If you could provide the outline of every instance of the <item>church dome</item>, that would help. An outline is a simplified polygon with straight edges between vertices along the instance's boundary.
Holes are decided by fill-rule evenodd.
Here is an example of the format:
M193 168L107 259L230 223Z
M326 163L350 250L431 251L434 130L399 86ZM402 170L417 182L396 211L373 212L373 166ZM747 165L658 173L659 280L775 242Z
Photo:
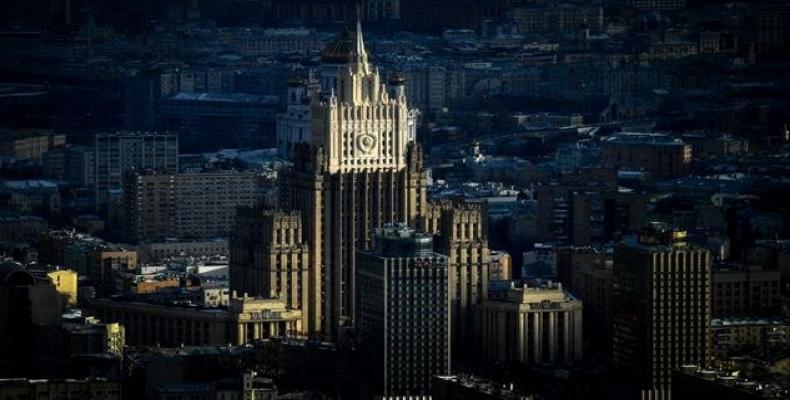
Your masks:
M321 53L321 59L323 63L334 64L347 64L350 55L355 47L355 39L353 34L349 29L347 25L344 25L339 35L334 40L329 43ZM370 54L369 49L365 50Z

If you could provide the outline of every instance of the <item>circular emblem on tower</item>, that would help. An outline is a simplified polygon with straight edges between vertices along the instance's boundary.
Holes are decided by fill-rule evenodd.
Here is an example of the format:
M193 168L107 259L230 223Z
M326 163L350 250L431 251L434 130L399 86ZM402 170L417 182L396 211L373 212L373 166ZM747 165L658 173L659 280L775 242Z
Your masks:
M357 147L361 152L366 153L370 153L374 149L376 144L376 140L374 136L370 134L365 133L358 136L356 141L357 143Z

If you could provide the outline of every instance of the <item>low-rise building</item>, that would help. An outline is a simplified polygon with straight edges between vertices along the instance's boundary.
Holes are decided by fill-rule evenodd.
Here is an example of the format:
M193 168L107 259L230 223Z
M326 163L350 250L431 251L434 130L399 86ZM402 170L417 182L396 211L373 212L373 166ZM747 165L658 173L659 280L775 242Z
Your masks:
M3 138L0 142L0 155L7 156L20 160L31 159L40 159L42 155L52 148L65 145L66 135L60 134L53 134L47 131L18 131L16 132L4 132L0 134Z
M541 364L570 364L582 359L582 302L563 289L561 284L552 282L536 281L519 287L513 285L503 301L487 301L477 307L476 342L480 344L483 358L493 361L504 363Z
M160 262L167 258L177 256L189 256L193 257L210 256L228 256L228 241L225 237L206 240L167 240L159 242L144 242L140 244L138 249L141 261L147 263L153 263Z
M729 318L727 319L712 319L711 324L713 347L714 352L717 357L725 357L743 349L766 348L774 348L790 344L790 325L780 318L747 318L741 319Z
M508 385L495 382L483 378L470 375L448 375L446 376L434 376L432 385L431 396L432 400L532 400L535 396L514 389L512 384Z
M276 336L285 336L302 333L301 311L287 308L283 300L246 297L232 297L227 308L217 308L188 304L160 304L142 301L140 297L125 297L117 296L112 298L99 298L91 300L90 304L104 321L123 323L126 331L126 342L131 345L152 345L159 344L163 346L194 345L224 345L229 343L239 345L250 343L256 340Z
M81 400L85 399L104 400L122 400L122 382L100 378L72 379L38 379L16 378L8 378L0 380L0 391L5 399L46 399L55 398L65 400Z
M645 171L657 178L670 178L680 176L686 173L690 165L692 157L692 146L680 140L664 134L623 132L608 136L601 141L602 157L602 164L607 167L625 170Z
M752 400L785 399L790 395L790 386L780 381L748 379L739 376L738 372L707 369L703 369L695 365L686 365L672 372L672 382L671 399L676 400L696 400L702 398L708 398L722 400Z

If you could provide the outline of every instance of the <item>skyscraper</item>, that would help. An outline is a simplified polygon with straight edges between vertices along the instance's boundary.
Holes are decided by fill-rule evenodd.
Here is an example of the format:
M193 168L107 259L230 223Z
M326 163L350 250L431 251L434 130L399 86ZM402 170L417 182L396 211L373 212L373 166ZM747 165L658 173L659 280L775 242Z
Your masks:
M361 354L365 355L363 381L373 385L374 395L390 398L394 396L417 396L430 394L431 379L435 375L447 375L450 370L450 337L447 257L434 252L432 237L401 225L388 225L376 234L374 248L370 251L358 251L357 288L358 303L356 330Z
M369 249L372 245L374 230L388 223L405 223L414 227L425 209L427 176L423 170L421 149L414 139L412 125L416 111L409 109L404 90L404 78L395 73L386 86L377 70L370 65L359 22L352 40L332 44L322 55L327 61L346 60L346 64L336 68L336 76L329 90L310 99L311 134L309 143L296 145L293 156L294 168L281 174L281 205L287 209L295 208L300 211L304 225L303 237L309 245L309 281L317 286L311 291L321 306L317 316L323 322L310 333L336 338L354 321L354 295L355 255L356 249Z
M637 385L643 399L668 399L672 371L685 364L708 365L711 352L711 256L708 250L695 247L686 242L686 232L653 227L617 245L614 255L614 363Z

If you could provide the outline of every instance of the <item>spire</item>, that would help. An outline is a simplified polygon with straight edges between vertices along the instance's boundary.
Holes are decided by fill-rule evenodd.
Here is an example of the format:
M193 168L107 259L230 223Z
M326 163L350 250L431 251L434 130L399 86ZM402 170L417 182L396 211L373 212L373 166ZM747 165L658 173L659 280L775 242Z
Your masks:
M362 32L361 23L361 13L359 4L357 7L357 11L356 34L356 51L358 55L365 54L365 50Z

